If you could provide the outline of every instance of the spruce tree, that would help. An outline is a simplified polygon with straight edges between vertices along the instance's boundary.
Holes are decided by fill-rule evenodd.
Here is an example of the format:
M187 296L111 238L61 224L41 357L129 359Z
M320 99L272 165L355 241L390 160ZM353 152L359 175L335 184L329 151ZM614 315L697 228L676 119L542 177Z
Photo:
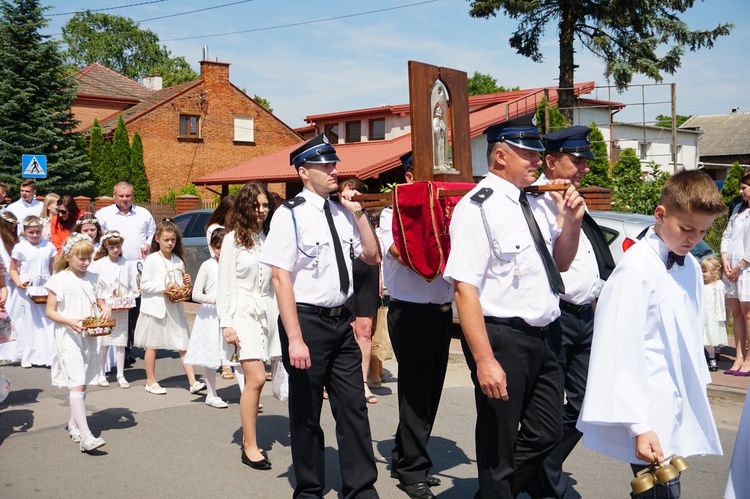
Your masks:
M130 175L129 182L133 185L135 201L146 203L150 202L150 188L146 173L143 155L143 145L141 137L139 133L135 131L131 145L131 156Z
M113 196L114 186L117 182L114 178L112 156L112 145L110 141L105 141L101 157L101 179L98 181L99 185L99 196L106 196L110 197Z
M127 181L130 174L131 157L129 135L121 114L113 137L109 160L109 164L106 178L107 180L106 191L111 193L118 182L123 181Z
M76 96L75 80L63 76L63 63L58 44L39 32L49 24L43 15L45 9L38 0L3 0L0 4L0 181L17 187L21 180L21 158L23 154L47 155L48 178L38 180L38 190L42 193L53 191L77 195L88 190L93 184L89 162L85 152L77 143L79 136L74 130L77 124L71 112L71 105Z
M589 159L588 164L590 172L584 176L580 187L591 186L596 186L608 188L612 188L612 182L609 175L609 162L607 149L602 132L593 121L590 126L591 132L588 139L591 144L591 151L595 154L595 158Z
M88 152L91 164L91 169L96 185L96 196L110 196L112 192L106 192L103 185L105 174L103 170L103 158L105 143L100 125L97 119L95 119L90 135Z

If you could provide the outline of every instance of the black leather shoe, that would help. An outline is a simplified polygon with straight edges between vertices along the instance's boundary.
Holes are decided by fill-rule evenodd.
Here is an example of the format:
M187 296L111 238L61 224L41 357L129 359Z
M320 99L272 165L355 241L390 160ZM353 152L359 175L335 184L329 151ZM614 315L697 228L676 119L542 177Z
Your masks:
M434 476L428 475L425 481L429 487L436 487L441 485L441 480L438 478Z
M408 485L404 485L404 489L409 497L415 499L430 499L436 497L430 490L426 482L416 482Z
M253 461L248 458L243 447L241 450L241 462L246 465L254 469L259 470L270 470L272 467L270 460L266 457L258 461Z

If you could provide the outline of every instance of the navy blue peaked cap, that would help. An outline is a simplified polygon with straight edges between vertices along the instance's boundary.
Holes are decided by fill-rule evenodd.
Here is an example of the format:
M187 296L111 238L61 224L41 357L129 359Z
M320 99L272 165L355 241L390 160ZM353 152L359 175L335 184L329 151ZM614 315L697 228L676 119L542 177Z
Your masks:
M296 149L290 153L290 164L297 168L301 166L305 163L317 164L336 163L340 161L328 139L324 134L320 134Z
M591 128L586 126L572 126L561 130L549 133L544 135L545 147L545 152L564 152L579 157L594 158L595 156L591 149L591 145L588 139L588 137L591 132Z
M412 168L413 168L413 159L412 152L410 151L400 157L403 166L405 171L407 171Z
M507 121L491 125L484 132L487 136L488 143L502 142L506 142L517 147L537 151L544 151L544 146L541 140L541 135L536 125L536 118L534 113L518 117Z

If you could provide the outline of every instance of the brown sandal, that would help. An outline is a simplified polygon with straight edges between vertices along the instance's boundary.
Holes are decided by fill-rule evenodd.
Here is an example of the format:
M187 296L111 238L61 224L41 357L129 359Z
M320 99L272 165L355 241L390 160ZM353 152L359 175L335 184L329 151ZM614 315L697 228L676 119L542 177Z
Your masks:
M226 365L225 365L223 366L222 367L222 372L221 377L224 379L234 379L234 375L230 366Z

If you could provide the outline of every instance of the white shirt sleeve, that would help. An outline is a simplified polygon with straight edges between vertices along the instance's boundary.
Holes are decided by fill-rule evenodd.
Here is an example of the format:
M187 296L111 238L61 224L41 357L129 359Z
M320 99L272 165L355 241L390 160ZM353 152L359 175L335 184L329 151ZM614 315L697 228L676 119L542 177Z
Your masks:
M238 253L238 249L234 243L234 231L225 236L222 245L222 249L219 259L217 290L216 302L218 315L220 320L220 327L233 327L233 322L236 311L237 299L237 277L236 264Z
M295 231L295 225L292 218L292 213L293 209L282 207L275 211L271 224L270 230L265 242L260 258L261 262L267 265L272 266L291 272L297 260L297 235Z
M194 283L193 282L192 295L192 300L198 303L213 304L213 298L205 293L205 289L212 264L211 260L207 260L200 267Z

